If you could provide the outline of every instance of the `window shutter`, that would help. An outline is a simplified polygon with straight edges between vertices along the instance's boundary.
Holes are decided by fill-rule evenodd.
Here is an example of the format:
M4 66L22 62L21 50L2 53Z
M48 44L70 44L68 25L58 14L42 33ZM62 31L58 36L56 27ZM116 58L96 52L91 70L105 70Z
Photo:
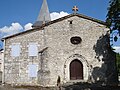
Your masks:
M30 43L29 46L29 56L37 56L38 54L38 48L36 43Z
M13 44L11 47L11 56L12 56L16 57L20 55L20 44Z
M37 70L37 65L33 64L29 65L28 66L28 73L29 77L37 77L37 73L38 69Z

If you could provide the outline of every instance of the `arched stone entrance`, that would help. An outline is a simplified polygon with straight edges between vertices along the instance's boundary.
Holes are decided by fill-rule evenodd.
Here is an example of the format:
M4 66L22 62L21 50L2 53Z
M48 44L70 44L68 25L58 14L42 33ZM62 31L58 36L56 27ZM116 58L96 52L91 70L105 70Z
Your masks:
M85 81L85 83L88 79L89 71L89 65L86 59L81 55L77 54L74 54L72 55L67 58L66 59L64 66L63 70L64 68L63 76L64 74L64 78L62 79L64 79L64 83L67 82L69 82L71 80L76 80ZM72 62L75 60L76 61L77 59L78 65L79 63L82 67L82 71L83 69L82 73L82 77L79 79L79 77L77 77L78 79L72 79L70 73L71 73L70 70L71 66L70 68Z
M73 60L70 64L70 80L79 80L83 79L83 64L77 59Z

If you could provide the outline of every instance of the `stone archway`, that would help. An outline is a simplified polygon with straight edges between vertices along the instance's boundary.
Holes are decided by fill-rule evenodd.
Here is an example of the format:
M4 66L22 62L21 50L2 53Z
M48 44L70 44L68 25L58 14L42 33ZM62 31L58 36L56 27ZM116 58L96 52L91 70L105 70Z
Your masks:
M86 59L81 55L77 54L74 54L72 55L67 58L66 59L64 66L63 70L64 69L63 71L65 72L63 72L64 76L64 83L67 82L69 82L71 80L70 76L71 78L70 73L70 66L71 62L77 59L79 63L80 61L82 63L83 71L83 75L82 79L78 79L86 82L88 79L89 72L89 68L90 68L88 63Z
M73 60L70 64L70 80L82 80L83 78L83 64L77 59Z

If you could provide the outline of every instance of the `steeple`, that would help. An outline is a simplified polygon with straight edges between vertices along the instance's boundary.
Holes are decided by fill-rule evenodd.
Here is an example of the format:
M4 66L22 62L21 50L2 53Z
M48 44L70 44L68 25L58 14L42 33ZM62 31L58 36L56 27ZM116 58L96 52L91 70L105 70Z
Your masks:
M42 25L44 23L51 21L50 15L47 2L46 0L43 0L42 6L38 17L37 20L33 25L33 27L38 27Z

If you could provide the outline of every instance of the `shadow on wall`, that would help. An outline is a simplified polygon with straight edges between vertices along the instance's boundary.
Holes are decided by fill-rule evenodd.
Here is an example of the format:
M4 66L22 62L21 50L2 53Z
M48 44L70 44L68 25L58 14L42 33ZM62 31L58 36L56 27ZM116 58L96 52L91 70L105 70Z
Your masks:
M105 76L106 68L106 67L103 63L102 67L97 67L93 68L92 76L94 81L94 83L102 83L100 84L105 83L106 83L106 74Z
M95 82L96 84L96 82L100 82L109 84L116 83L118 82L116 63L116 55L112 50L110 45L109 34L105 34L107 35L103 35L100 37L99 38L97 41L96 45L94 45L93 49L94 49L96 53L96 57L94 58L97 58L99 62L102 61L103 63L101 67L94 67L93 70L92 75Z
M92 67L92 65L90 66L92 70L91 71L91 78L90 76L91 80L90 81L92 81L92 80L94 81L89 83L89 81L88 79L88 82L83 82L77 83L70 85L62 87L66 90L120 90L120 87L118 86L114 86L118 84L116 64L116 55L112 50L110 45L109 34L105 34L107 35L102 35L97 41L96 45L94 45L93 49L94 49L96 53L96 57L99 62L103 62L104 63L100 66L102 67Z

